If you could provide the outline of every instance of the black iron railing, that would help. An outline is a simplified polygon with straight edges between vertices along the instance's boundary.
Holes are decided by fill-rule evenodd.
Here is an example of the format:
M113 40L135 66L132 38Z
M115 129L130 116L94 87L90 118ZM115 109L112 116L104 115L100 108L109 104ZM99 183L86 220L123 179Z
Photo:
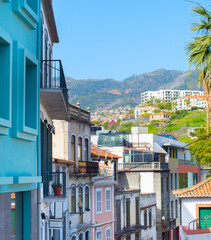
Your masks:
M203 228L207 228L211 227L211 219L210 221L211 215L208 215L202 218L196 219L192 221L188 224L188 229L190 230L194 230Z
M175 218L173 219L169 219L171 220L162 223L162 227L163 231L167 231L171 229L174 229L176 226L176 219Z
M45 173L43 177L43 189L44 197L66 197L66 173L64 172L54 172L50 173Z
M41 64L41 76L40 85L41 89L52 89L61 88L63 92L64 98L67 106L68 108L68 91L67 87L64 73L62 65L61 60L42 60Z

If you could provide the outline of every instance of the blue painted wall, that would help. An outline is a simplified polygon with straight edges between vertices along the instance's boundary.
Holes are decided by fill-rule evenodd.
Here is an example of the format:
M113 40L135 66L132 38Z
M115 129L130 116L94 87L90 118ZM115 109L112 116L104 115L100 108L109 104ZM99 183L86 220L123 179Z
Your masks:
M39 120L39 86L40 80L39 67L40 63L39 59L40 51L40 0L0 0L0 92L0 161L1 165L0 170L0 193L18 191L28 191L37 188L36 183L40 181L39 174L40 176L40 154L37 149Z

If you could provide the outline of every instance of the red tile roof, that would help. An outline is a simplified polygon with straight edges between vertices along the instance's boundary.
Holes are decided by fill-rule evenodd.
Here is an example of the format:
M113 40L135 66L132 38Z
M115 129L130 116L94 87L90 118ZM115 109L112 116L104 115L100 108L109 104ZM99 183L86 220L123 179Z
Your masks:
M206 179L206 180L199 183L188 188L176 190L172 191L174 195L175 195L180 198L192 198L207 197L211 197L211 178Z
M100 148L93 145L91 145L91 153L92 157L97 157L98 159L98 156L102 158L106 158L107 156L107 159L112 159L116 160L114 159L118 160L116 159L121 158L120 156L113 154L107 151L103 150Z

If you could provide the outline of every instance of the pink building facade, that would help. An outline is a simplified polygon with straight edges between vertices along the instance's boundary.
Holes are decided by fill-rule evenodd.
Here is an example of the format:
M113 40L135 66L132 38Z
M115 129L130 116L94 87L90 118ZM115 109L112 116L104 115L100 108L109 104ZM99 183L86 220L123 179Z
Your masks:
M95 240L114 240L114 184L115 182L113 177L108 177L104 175L104 176L93 177L92 180L91 194L92 198L92 218L93 230L92 235L93 233L92 239Z

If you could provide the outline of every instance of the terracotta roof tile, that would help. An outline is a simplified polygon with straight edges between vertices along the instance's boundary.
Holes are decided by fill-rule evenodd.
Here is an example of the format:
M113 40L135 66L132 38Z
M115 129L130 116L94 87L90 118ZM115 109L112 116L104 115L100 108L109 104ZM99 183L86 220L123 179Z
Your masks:
M107 155L107 159L116 159L121 158L120 156L113 154L107 151L103 150L100 148L93 145L91 145L91 155L94 157L98 157L98 156L102 158L106 158Z
M206 179L206 180L199 183L188 188L176 190L172 191L174 195L175 195L180 198L190 198L207 197L211 197L211 178Z

